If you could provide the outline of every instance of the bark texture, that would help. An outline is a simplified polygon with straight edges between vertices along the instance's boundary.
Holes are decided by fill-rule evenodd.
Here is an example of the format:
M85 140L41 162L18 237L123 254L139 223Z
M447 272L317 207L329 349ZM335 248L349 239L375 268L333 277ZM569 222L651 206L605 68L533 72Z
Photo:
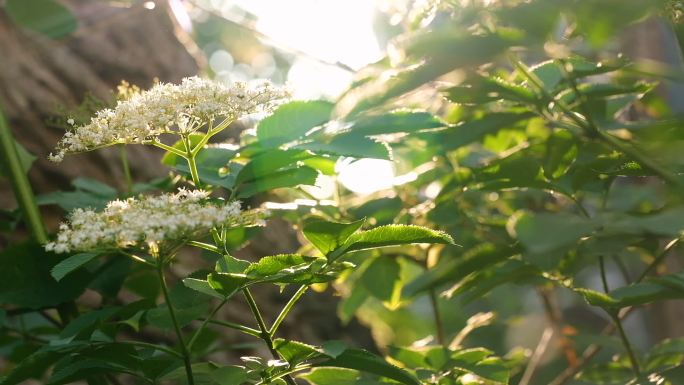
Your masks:
M164 2L158 1L154 10L146 9L140 1L129 7L116 6L106 2L87 0L71 0L62 2L72 11L79 21L79 28L75 33L61 40L54 40L17 26L0 7L0 100L17 140L38 157L37 162L29 174L36 192L44 192L66 186L72 178L83 176L109 181L124 181L116 149L108 149L70 157L58 165L50 163L46 157L63 133L59 128L50 127L45 121L55 113L58 106L71 107L79 105L88 92L101 99L111 99L111 92L123 80L146 88L155 80L174 82L197 73L200 67L189 38L176 27ZM129 146L133 173L141 180L165 172L151 165L157 164L158 153L142 147ZM11 190L3 186L0 198L2 208L11 207Z

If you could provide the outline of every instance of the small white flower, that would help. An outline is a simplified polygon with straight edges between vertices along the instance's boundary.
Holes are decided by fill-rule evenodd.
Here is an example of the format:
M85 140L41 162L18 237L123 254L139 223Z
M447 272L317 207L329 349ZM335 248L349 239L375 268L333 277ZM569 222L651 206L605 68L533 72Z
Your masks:
M112 109L99 110L88 124L74 128L66 133L57 145L55 154L50 154L49 159L56 162L61 161L66 154L88 151L115 144L142 144L156 139L162 134L187 134L198 130L217 119L225 119L233 121L250 114L269 111L288 96L286 91L272 86L268 81L246 83L236 82L230 85L196 77L184 78L181 84L160 83L148 90L135 94L129 98L121 101ZM74 120L69 118L68 123L74 125Z
M73 118L69 118L68 120L67 118L67 123L72 126L75 124L75 120Z
M100 212L88 209L76 209L69 216L69 224L61 224L56 240L45 245L46 250L58 253L99 249L133 249L144 250L153 253L168 246L176 245L200 236L206 236L213 227L221 226L254 225L263 215L256 211L242 212L239 202L217 203L209 200L207 192L200 190L190 190L180 189L177 193L154 196L144 196L109 202L105 209Z

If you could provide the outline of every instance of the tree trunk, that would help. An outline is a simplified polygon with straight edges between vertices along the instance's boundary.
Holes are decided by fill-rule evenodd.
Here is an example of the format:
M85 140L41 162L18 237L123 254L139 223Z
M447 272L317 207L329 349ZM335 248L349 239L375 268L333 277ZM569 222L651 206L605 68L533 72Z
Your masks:
M105 101L111 99L111 93L122 80L146 88L156 80L174 82L199 71L198 59L190 53L196 51L189 38L175 25L168 5L159 0L154 9L146 9L140 1L129 7L113 6L106 2L86 0L70 0L63 2L79 20L79 28L75 33L61 40L54 40L17 26L0 7L0 55L3 59L0 68L0 103L7 116L17 140L38 158L30 173L32 184L37 193L68 186L68 181L79 176L99 179L112 182L124 180L116 148L67 157L62 164L52 164L45 158L62 135L63 130L46 125L46 119L53 115L59 106L69 108L80 104L87 92ZM157 163L158 153L139 146L129 146L132 171L141 180L164 173L161 169L149 166ZM8 209L13 206L10 189L5 184L0 191L0 208Z

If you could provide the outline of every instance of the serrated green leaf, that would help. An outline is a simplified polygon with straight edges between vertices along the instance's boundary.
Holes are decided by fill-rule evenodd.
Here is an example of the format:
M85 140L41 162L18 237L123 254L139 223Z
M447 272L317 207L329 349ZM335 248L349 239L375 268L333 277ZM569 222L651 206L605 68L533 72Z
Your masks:
M377 140L352 132L347 134L339 135L328 141L316 138L312 141L296 145L295 148L309 150L315 153L319 153L358 158L391 159L391 154L389 146Z
M276 172L284 167L294 165L301 161L311 158L314 155L309 152L301 150L290 150L270 149L251 158L249 162L241 169L236 179L236 183L241 183L256 180L263 177L268 177L268 175Z
M222 273L243 273L251 264L249 261L238 259L226 254L224 255L216 261L215 268L216 271Z
M212 289L213 289L225 297L223 298L229 298L252 280L247 275L235 273L220 273L216 272L208 275L207 280Z
M322 357L323 355L317 347L299 342L295 341L290 341L282 339L276 339L274 342L274 349L293 367L298 364L318 357Z
M182 281L185 286L191 289L204 294L217 298L222 299L226 298L221 294L212 288L208 281L192 278L186 278L182 280Z
M314 185L318 175L317 171L309 167L304 166L296 168L280 171L270 174L266 177L247 183L242 184L238 188L238 198L247 198L259 193L279 188L292 187L302 185Z
M261 146L271 148L293 141L303 136L313 128L322 124L328 121L334 106L332 103L320 100L314 101L295 101L282 105L275 110L273 114L261 120L257 126L257 137Z
M325 255L342 245L350 236L363 226L365 219L361 219L357 221L349 223L343 223L327 221L320 219L312 219L306 221L303 228L303 235L320 251Z
M349 369L339 368L314 368L313 370L303 375L300 375L299 378L303 378L308 382L314 385L360 385L360 375L358 371Z
M420 381L408 372L387 362L381 358L364 350L356 349L348 349L333 358L313 365L317 367L332 367L352 369L373 374L391 379L407 385L421 385Z
M364 116L353 122L349 130L357 134L368 135L376 135L398 133L410 133L425 129L444 127L447 124L428 112L421 111L401 110L391 112L379 115L370 115Z
M453 239L448 234L418 226L410 225L387 225L374 228L370 230L353 234L347 239L343 245L336 249L328 255L329 260L333 260L345 253L362 250L391 246L396 246L420 243L445 244L454 244Z

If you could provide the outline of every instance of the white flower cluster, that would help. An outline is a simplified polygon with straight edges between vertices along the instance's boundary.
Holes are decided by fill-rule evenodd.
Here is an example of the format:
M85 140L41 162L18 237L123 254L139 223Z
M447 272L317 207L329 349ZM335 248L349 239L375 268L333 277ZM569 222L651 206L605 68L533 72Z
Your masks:
M113 109L106 109L98 111L88 124L68 131L59 142L54 153L49 154L49 160L60 162L66 154L87 151L114 144L142 143L152 140L165 133L186 133L194 131L216 119L222 118L235 120L249 114L271 110L276 104L288 96L286 91L273 86L267 81L252 83L236 82L230 85L196 77L184 78L180 85L165 83L158 84L148 90L135 94L127 100L120 101Z
M70 214L68 224L61 224L57 239L45 246L46 250L61 253L99 249L136 249L153 251L199 236L206 235L213 227L221 225L230 225L251 224L258 220L258 215L253 212L242 213L238 201L225 204L219 204L209 201L207 192L200 190L190 190L180 189L176 194L169 193L156 196L147 196L111 201L103 211L99 212L88 209L77 209Z

